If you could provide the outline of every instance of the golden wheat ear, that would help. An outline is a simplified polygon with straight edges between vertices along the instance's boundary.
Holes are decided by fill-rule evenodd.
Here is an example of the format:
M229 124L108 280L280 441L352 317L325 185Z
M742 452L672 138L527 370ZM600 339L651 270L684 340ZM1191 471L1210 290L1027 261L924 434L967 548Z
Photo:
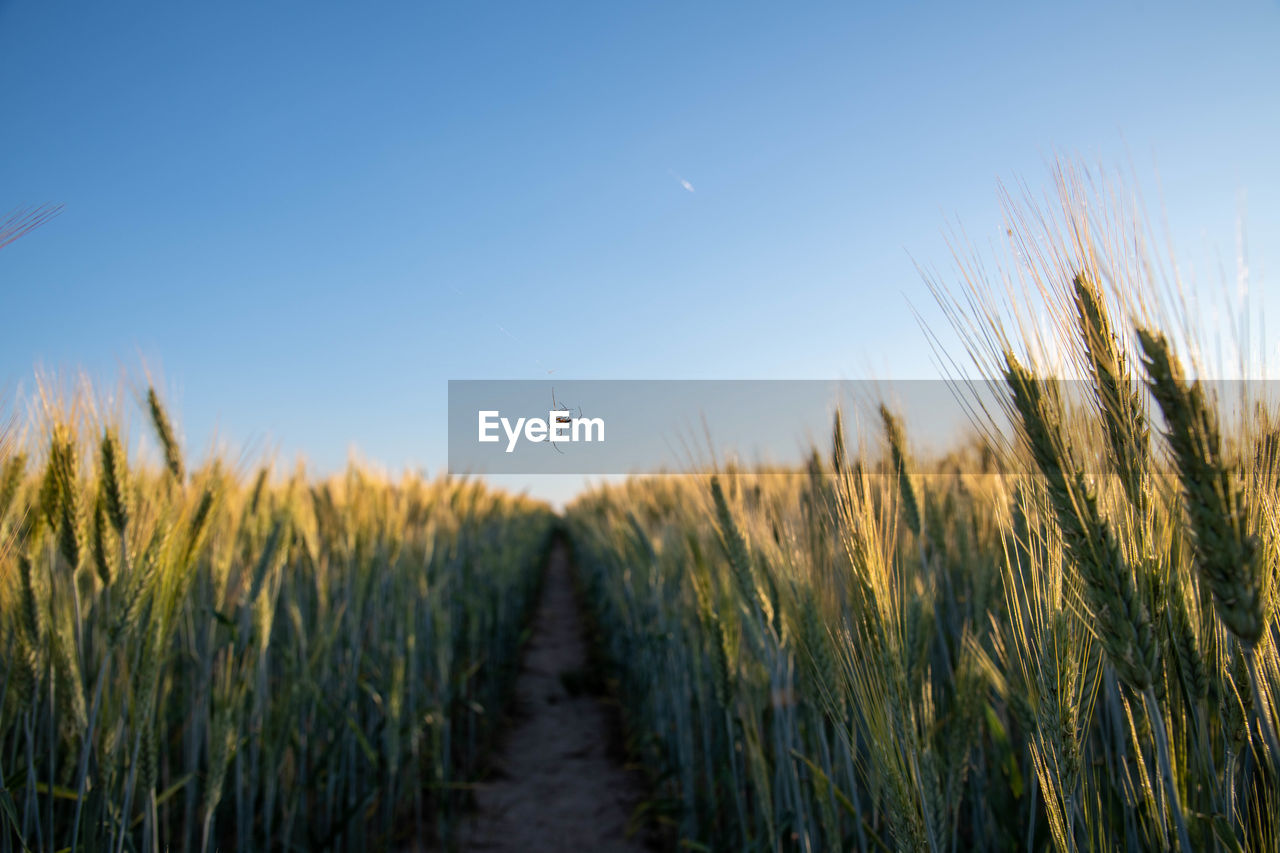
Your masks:
M184 478L184 468L181 451L170 419L153 386L147 388L147 403L150 416L164 455L165 466L176 483L181 484Z

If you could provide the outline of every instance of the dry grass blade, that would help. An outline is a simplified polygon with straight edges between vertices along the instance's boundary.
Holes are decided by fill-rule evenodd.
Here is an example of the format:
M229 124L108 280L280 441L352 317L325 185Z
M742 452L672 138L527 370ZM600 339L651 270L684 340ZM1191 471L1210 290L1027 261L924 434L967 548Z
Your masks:
M3 248L51 220L62 212L63 204L47 204L32 208L20 208L11 212L7 217L0 221L0 248Z

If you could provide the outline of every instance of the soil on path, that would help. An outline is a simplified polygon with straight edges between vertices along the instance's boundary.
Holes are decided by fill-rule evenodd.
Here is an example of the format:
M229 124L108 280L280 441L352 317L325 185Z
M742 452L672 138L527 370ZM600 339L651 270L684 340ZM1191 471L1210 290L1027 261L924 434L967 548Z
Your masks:
M553 851L611 851L639 853L648 849L640 840L627 838L627 820L642 795L638 780L615 761L610 747L614 723L610 709L597 696L570 693L564 682L580 681L588 663L584 627L571 584L568 553L564 543L556 543L551 551L543 591L517 683L513 725L503 737L488 780L476 788L476 809L461 825L461 850L489 853Z

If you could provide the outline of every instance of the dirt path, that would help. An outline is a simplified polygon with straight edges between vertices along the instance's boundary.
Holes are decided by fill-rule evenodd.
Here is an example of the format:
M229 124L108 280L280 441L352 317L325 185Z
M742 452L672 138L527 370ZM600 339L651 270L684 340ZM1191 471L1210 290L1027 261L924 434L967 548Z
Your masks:
M596 696L570 694L562 680L562 673L579 679L587 661L583 625L571 585L567 547L557 542L551 553L544 588L518 681L514 723L503 738L490 780L476 790L477 808L461 828L462 850L533 853L537 851L646 851L641 841L626 838L626 822L639 797L638 781L610 756L610 711Z

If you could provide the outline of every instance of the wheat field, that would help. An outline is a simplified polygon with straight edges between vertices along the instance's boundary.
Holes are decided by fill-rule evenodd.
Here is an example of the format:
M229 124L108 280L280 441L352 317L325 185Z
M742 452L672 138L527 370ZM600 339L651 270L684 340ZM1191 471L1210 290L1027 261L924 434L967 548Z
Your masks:
M391 850L415 840L449 847L508 701L550 542L566 535L606 689L621 708L627 752L648 778L647 798L633 817L672 849L729 851L1280 850L1280 671L1275 618L1280 425L1253 385L1212 385L1185 319L1168 306L1157 267L1133 220L1081 204L1088 182L1062 170L1056 209L1023 211L1008 233L1026 249L1026 268L996 286L965 262L957 285L934 287L980 375L1000 387L1000 409L943 455L920 455L889 400L878 408L878 432L850 438L840 415L803 470L759 470L730 465L681 477L636 477L581 494L559 518L545 505L461 479L388 478L356 467L328 480L266 466L249 471L219 455L190 468L160 397L150 388L138 400L161 453L136 459L119 420L93 404L93 393L39 396L28 422L7 431L0 461L0 850ZM1004 313L1000 299L1013 296L1050 306L1050 328Z
M653 811L682 849L727 850L1280 850L1280 811L1275 594L1277 569L1277 427L1263 383L1214 384L1189 352L1197 329L1173 308L1139 221L1076 168L1059 168L1050 202L1010 202L1012 238L1026 264L993 285L975 262L963 261L959 285L935 287L979 372L1000 391L999 411L942 457L916 460L907 439L911 427L882 404L877 438L862 436L852 453L838 412L829 446L814 448L806 471L721 470L701 477L638 479L585 494L566 514L590 601L629 721L632 748L650 772ZM1014 305L1047 305L1050 328L1002 310L1002 295Z
M340 477L316 482L300 471L281 477L266 466L245 476L219 457L188 472L163 405L152 389L144 401L163 452L163 466L147 467L127 458L118 427L83 403L49 407L26 440L6 442L1 483L3 670L0 674L1 847L6 850L385 849L408 831L430 839L447 834L462 788L486 747L498 707L510 685L554 518L546 506L459 480L386 479L353 467Z

